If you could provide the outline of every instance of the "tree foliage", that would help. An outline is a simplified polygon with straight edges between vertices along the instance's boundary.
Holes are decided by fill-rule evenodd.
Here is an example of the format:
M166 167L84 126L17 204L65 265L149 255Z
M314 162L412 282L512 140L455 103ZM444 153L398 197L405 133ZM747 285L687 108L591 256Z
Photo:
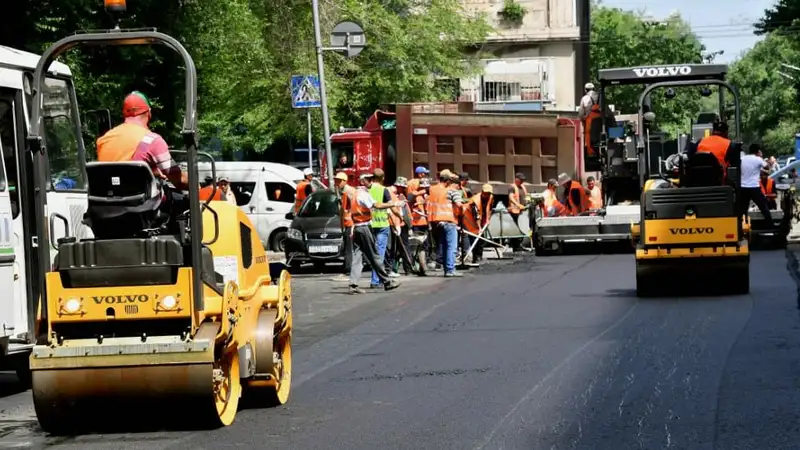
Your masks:
M783 62L797 66L800 61L800 41L798 37L800 14L800 0L778 0L774 7L766 11L760 21L756 24L757 34L765 35L765 39L758 43L735 63L731 70L731 80L739 90L742 100L742 119L745 139L749 141L760 142L769 153L778 154L792 153L794 136L800 129L800 107L798 107L798 92L800 92L800 72L780 66ZM797 81L791 80L779 72L794 77Z
M641 13L606 7L595 4L592 11L591 48L590 65L593 78L600 69L607 68L672 64L701 63L711 58L704 58L705 48L691 31L689 25L677 14L657 23L650 22ZM673 134L679 130L686 133L690 119L695 118L701 109L701 97L696 88L677 89L677 97L668 100L657 90L651 96L653 110L662 129ZM611 87L606 93L609 103L615 105L615 109L623 113L637 113L639 97L643 89L642 85Z
M199 74L199 117L202 136L220 138L226 147L263 151L278 143L286 145L306 134L305 114L291 109L290 76L317 73L310 0L278 0L271 2L248 0L140 0L130 3L121 25L126 28L154 27L181 40L193 56ZM483 41L490 29L483 17L470 15L458 0L348 0L320 2L323 43L336 22L347 19L361 23L367 33L368 47L354 60L326 52L326 71L332 126L358 126L383 103L441 100L448 94L435 83L431 73L447 78L466 77L476 70L475 58L463 56L464 47ZM72 51L64 60L74 71L80 104L85 110L108 108L117 122L122 96L135 88L147 93L155 105L156 130L175 143L183 110L183 72L179 58L162 48L107 48ZM110 28L112 21L103 11L101 0L39 0L11 2L0 35L0 44L40 53L51 43L78 30Z

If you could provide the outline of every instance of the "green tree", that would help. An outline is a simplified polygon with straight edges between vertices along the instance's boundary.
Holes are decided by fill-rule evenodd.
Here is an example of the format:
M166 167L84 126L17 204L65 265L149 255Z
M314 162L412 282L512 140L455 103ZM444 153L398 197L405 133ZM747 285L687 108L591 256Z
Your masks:
M678 15L673 15L661 22L650 22L641 13L606 7L596 3L592 10L591 48L590 59L591 72L595 78L597 71L604 68L673 64L701 63L711 58L704 57L705 48L691 31L689 25ZM656 114L661 128L673 135L679 130L685 132L691 119L695 118L701 109L701 97L696 89L678 89L676 98L666 99L662 92L656 91L651 95L653 110ZM633 86L613 87L607 90L608 102L622 113L634 113L638 111L639 96L644 86Z
M743 137L745 141L761 142L770 153L780 154L791 152L794 135L798 131L797 127L800 111L797 106L798 98L794 82L779 74L781 62L800 60L800 49L794 39L777 33L770 33L764 40L758 43L732 66L729 80L738 88L742 104L742 119ZM783 71L791 72L788 68Z

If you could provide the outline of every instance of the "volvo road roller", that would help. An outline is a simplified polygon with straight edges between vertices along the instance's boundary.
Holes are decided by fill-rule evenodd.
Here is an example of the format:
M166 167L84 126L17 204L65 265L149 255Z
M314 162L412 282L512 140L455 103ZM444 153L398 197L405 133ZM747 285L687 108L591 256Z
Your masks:
M278 405L287 402L291 384L292 313L290 275L283 269L274 277L253 224L240 209L223 201L200 202L197 166L196 131L196 71L191 56L177 40L156 31L118 30L77 34L56 42L41 56L34 74L34 94L31 124L38 124L42 116L42 96L47 68L61 53L76 46L162 44L176 51L185 60L185 115L182 131L188 165L188 196L155 177L144 162L96 162L86 164L89 202L85 220L95 236L91 239L63 238L49 242L58 218L45 216L49 177L45 176L48 140L42 138L39 127L33 126L27 143L34 159L28 175L27 198L33 198L37 249L32 256L38 270L34 280L40 291L37 326L39 340L30 357L33 399L37 419L44 430L53 434L74 434L98 428L137 429L144 426L201 428L225 426L234 422L241 396L256 399L263 404ZM55 264L48 264L51 245L58 249Z
M643 156L640 177L642 187L641 216L639 223L633 224L631 230L635 245L636 271L636 288L638 296L650 296L678 292L693 294L743 294L749 292L749 223L737 204L740 182L741 144L734 142L729 145L722 161L714 154L698 150L697 142L688 142L687 152L678 154L674 164L666 175L660 160L656 170L651 170L646 138L637 142ZM733 122L737 139L740 135L739 97L736 90L724 80L725 70L715 70L721 66L692 66L690 72L700 69L705 69L706 79L696 80L681 80L680 76L685 70L671 74L654 71L654 80L640 95L639 136L646 136L648 123L653 123L655 115L643 109L645 98L655 89L664 88L674 96L674 87L699 86L706 97L714 86L718 88L720 109L715 126L720 133L728 129L728 122ZM732 95L732 105L726 104L725 91Z

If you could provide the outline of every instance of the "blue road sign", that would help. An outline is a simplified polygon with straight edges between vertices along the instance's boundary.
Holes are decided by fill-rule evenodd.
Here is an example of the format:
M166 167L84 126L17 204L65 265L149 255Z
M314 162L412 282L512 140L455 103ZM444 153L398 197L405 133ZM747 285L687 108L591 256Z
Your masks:
M320 90L320 85L318 76L314 75L296 75L291 77L292 108L316 108L321 107Z

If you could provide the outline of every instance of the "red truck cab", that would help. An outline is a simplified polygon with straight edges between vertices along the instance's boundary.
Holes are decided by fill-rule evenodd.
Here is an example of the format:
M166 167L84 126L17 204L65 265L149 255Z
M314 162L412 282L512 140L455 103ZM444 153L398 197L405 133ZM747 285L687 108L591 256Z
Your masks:
M359 175L371 172L378 167L385 171L387 180L393 180L397 177L396 170L396 114L379 110L373 113L362 128L331 134L331 156L335 162L334 173L343 172L348 175L348 184L357 187L359 183ZM321 177L324 182L329 185L326 158L321 159Z

